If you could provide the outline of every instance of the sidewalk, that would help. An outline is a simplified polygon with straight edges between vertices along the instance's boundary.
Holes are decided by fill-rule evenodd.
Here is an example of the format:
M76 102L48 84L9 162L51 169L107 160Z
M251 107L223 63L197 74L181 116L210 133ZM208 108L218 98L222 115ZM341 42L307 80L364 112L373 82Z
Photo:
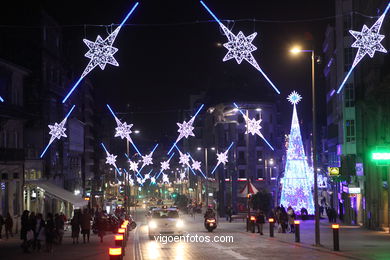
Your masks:
M367 230L358 226L344 226L340 224L340 253L336 253L344 256L348 256L355 259L390 259L390 235L384 232ZM324 220L321 220L320 227L320 235L321 247L317 247L313 246L315 242L315 234L314 229L315 225L314 220L309 220L305 221L301 221L300 229L300 234L301 246L309 247L318 250L322 250L333 251L333 232L331 228L331 224ZM269 223L265 223L263 232L264 236L259 235L260 239L273 239L291 244L295 244L295 234L291 233L278 233L276 226L274 232L274 238L269 238ZM243 232L246 233L246 223L241 220L235 220L231 223L220 217L219 222L220 228Z
M79 259L88 260L107 260L108 256L108 248L113 245L113 235L111 232L107 232L103 243L100 243L100 239L97 235L91 234L90 239L90 243L83 244L82 234L79 238L79 244L72 244L72 240L70 231L66 231L61 245L54 245L53 253L45 252L45 248L43 247L40 252L22 253L20 234L16 234L13 238L7 239L0 239L0 260L19 259L32 260L30 259L50 260L54 259L57 260Z

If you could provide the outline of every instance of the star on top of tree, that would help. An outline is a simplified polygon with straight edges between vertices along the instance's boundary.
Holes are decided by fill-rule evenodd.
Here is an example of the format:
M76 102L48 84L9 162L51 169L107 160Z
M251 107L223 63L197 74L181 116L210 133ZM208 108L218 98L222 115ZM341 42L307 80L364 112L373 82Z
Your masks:
M293 91L287 98L288 101L293 105L295 105L299 103L302 99L301 95L300 95L295 91Z

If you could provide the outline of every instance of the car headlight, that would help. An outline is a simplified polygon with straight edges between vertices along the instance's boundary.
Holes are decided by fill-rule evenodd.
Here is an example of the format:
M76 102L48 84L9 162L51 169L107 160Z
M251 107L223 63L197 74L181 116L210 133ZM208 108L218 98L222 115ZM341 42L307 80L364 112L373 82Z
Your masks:
M184 222L182 220L178 220L176 223L176 227L180 228L184 226Z
M150 221L149 224L149 228L153 228L151 229L157 228L157 223L154 221Z

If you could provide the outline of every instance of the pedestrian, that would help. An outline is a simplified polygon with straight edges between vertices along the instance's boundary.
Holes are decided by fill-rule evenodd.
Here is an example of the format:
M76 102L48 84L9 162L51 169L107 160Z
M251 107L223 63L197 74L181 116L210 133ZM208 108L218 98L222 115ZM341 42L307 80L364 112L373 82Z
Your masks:
M46 248L47 252L52 253L53 253L53 245L55 237L55 224L52 213L48 213L47 216L45 228L46 244Z
M57 214L55 214L55 225L56 235L58 240L58 244L61 244L62 242L63 237L64 233L64 225L65 225L63 217Z
M230 223L232 220L232 207L230 206L228 206L226 212L226 221L227 219Z
M45 222L43 219L43 215L40 213L39 212L36 216L36 224L34 228L34 235L33 250L37 250L39 252L41 249L41 241L45 240L46 239L45 232Z
M294 211L292 207L290 206L289 205L287 213L288 217L288 221L290 228L290 233L294 233L295 231L295 227L294 223L296 216Z
M9 212L8 211L5 221L5 227L6 239L8 239L10 233L11 238L12 236L13 238L13 231L12 233L13 224L13 220Z
M25 253L29 253L30 251L29 252L30 243L29 243L31 235L32 233L32 237L34 236L33 232L31 229L29 219L29 212L28 210L24 210L21 217L21 226L20 237L23 242L22 243L21 247L23 248L23 252Z
M34 231L34 227L36 226L36 220L37 222L35 212L31 212L29 216L29 223L32 230ZM33 245L33 240L32 242L32 247Z
M81 216L81 232L83 235L83 243L86 243L86 236L87 238L87 242L89 243L90 234L91 224L91 215L88 210L89 209L85 208L83 213Z
M101 212L98 217L97 219L97 223L98 235L100 237L100 241L102 244L103 240L103 236L104 238L107 222L107 220L103 212Z
M333 219L332 216L332 212L330 207L328 207L326 208L326 212L328 219L329 223L331 223Z
M71 225L72 233L73 244L78 244L79 240L80 228L80 223L79 212L76 210L74 210L74 215L71 221Z
M286 233L287 225L288 221L288 217L287 212L286 212L284 207L281 207L280 209L279 222L281 227L281 231L282 233Z
M2 232L3 226L5 223L3 216L0 214L0 239L2 239Z
M263 211L261 210L259 210L256 217L256 224L258 228L258 233L260 233L260 235L263 235L263 226L265 222L265 216Z
M301 210L301 217L303 221L307 219L308 217L308 212L306 208L302 207Z

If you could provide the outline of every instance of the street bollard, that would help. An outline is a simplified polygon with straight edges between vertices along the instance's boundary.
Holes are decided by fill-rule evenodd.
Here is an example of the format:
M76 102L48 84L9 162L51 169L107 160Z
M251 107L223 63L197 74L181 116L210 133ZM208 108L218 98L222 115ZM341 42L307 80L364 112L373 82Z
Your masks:
M123 234L117 234L119 235L115 235L115 246L122 247L124 244L123 239L124 241L124 237Z
M119 228L118 230L118 234L122 234L124 238L124 241L127 241L126 233L126 229L122 228Z
M109 260L122 260L122 247L115 247L113 248L109 248Z
M274 237L274 220L275 222L274 218L269 218L269 229L270 237Z
M295 228L295 242L298 242L299 244L300 240L300 222L299 220L295 220L294 222Z
M333 230L333 249L334 251L338 251L340 250L339 245L339 224L332 224L332 226L331 226Z

